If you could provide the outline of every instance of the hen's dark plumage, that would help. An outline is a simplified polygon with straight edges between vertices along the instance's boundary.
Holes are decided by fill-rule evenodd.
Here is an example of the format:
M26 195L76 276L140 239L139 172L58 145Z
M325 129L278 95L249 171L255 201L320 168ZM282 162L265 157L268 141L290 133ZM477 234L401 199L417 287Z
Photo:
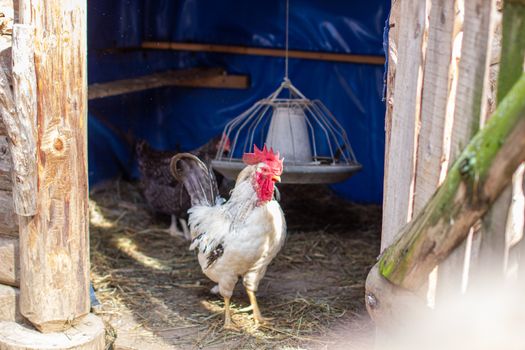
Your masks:
M136 144L136 152L139 170L141 174L141 184L146 201L155 212L174 216L178 218L187 219L187 211L191 206L190 198L184 186L174 179L170 171L170 162L172 157L179 152L175 151L160 151L153 148L143 139ZM202 146L190 152L198 157L209 167L212 160L215 156L221 139L221 136L217 136ZM223 178L221 174L216 174L219 185Z

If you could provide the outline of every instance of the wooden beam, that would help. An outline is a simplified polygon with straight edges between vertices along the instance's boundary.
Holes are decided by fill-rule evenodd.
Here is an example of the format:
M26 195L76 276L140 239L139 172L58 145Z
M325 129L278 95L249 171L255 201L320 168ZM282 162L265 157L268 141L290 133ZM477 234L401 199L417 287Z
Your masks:
M184 80L179 82L175 82L174 86L186 87L203 88L210 88L233 89L244 89L248 88L250 84L248 75L233 75L223 74L225 75L220 75L204 77L197 77L193 79Z
M19 255L19 239L14 237L0 236L0 284L4 284L14 286L20 286Z
M250 55L278 57L285 57L285 50L281 49L223 45L195 43L167 42L151 42L147 41L142 43L141 47L145 49L153 49L198 52L220 53L227 54ZM383 65L385 61L384 56L372 55L367 55L340 53L320 52L296 50L289 50L289 58L329 61L349 63L369 64L378 65Z
M383 205L383 217L381 247L383 249L392 243L395 236L411 217L413 200L415 168L415 154L417 150L417 127L420 115L421 87L422 86L425 39L425 23L427 10L425 1L413 0L401 1L399 28L398 57L394 90L394 104L389 141L386 151L387 158L385 171L386 175Z
M227 75L223 69L219 68L194 68L190 69L164 72L141 76L136 78L120 80L104 83L99 83L90 85L88 91L88 96L89 100L113 96L135 92L156 88L169 86L190 87L224 88L239 89L243 89L249 87L249 80L247 76L241 75Z
M398 239L383 254L378 264L381 274L394 284L408 289L415 290L422 285L433 268L447 257L454 248L466 237L468 230L488 209L511 180L512 175L521 162L525 161L525 73L520 79L499 106L484 128L472 139L450 170L444 182L421 212L402 232Z
M20 217L20 311L40 332L55 332L67 329L79 319L88 314L90 309L89 292L88 194L87 161L87 71L86 58L87 52L86 1L44 0L27 0L31 15L23 17L32 19L35 30L35 69L37 78L38 160L38 173L37 214L32 217Z
M380 330L379 337L376 337L376 341L380 340L382 343L386 343L390 339L383 339L382 333L388 333L395 330L400 324L405 324L408 317L414 317L419 314L421 315L430 311L426 305L424 300L416 294L393 284L381 275L376 264L371 270L367 276L366 283L365 304L368 312L375 324Z

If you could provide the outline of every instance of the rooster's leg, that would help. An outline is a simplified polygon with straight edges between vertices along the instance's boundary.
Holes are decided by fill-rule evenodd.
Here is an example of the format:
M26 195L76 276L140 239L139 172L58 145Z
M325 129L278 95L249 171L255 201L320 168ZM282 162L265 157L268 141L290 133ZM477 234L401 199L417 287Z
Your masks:
M225 315L224 322L224 329L236 330L234 329L236 329L233 324L231 320L230 300L230 298L228 297L224 297L224 311Z
M263 318L259 309L256 297L255 292L246 289L247 294L248 294L253 311L253 317L256 323L259 324L263 324L268 323L269 319Z

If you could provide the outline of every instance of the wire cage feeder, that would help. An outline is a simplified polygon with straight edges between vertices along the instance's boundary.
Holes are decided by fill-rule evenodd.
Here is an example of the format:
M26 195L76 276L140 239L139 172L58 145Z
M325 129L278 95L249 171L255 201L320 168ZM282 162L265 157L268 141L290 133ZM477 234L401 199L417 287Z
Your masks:
M212 167L227 178L234 179L245 166L241 159L244 152L253 152L254 144L261 148L265 144L284 157L284 170L281 178L283 183L309 184L316 183L335 183L347 179L363 167L357 161L345 131L338 121L320 100L308 100L286 77L279 88L266 98L257 102L247 110L229 122L224 129L225 138L221 141L216 157L212 162ZM230 152L225 156L224 149L228 140L230 144Z

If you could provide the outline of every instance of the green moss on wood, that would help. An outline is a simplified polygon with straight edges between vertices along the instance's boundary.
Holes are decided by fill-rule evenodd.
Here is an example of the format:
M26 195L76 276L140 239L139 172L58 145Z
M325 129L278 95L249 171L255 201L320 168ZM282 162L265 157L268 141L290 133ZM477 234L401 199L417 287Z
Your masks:
M502 45L500 67L498 82L497 101L500 102L509 91L522 74L525 51L525 0L515 1L505 1L504 5L502 27L503 25L502 38Z
M464 206L474 206L485 200L485 196L482 192L484 182L494 160L505 141L519 121L525 117L525 75L524 73L506 97L500 104L483 129L477 133L467 146L451 168L445 180L419 215L405 228L403 233L392 246L386 249L379 262L379 272L393 283L400 284L424 256L432 252L435 237L431 237L432 228L440 227L440 222L444 220L443 228L451 225L451 221L455 221L461 213ZM458 193L460 186L464 186L466 194L458 201Z

